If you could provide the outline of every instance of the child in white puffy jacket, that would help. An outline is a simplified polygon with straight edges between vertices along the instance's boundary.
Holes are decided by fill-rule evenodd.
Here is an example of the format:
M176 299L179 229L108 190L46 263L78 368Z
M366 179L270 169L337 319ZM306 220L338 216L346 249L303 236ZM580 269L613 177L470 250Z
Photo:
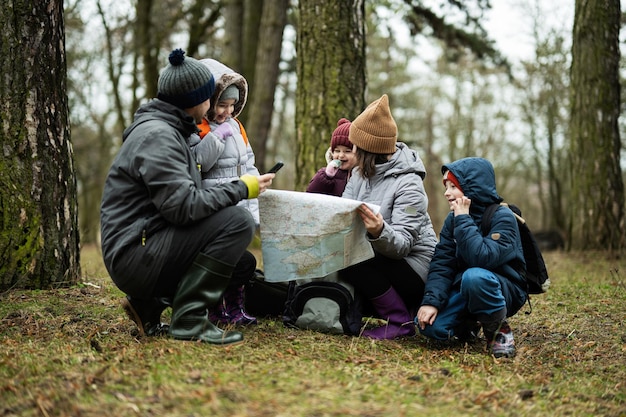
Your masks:
M213 59L204 59L199 61L208 67L215 78L215 91L211 99L210 107L202 122L198 126L200 133L191 137L190 144L201 174L203 188L209 189L217 184L234 181L244 174L260 175L255 165L255 156L243 126L236 117L241 113L247 101L248 85L244 77L223 64ZM256 259L252 253L246 251L237 265L228 288L225 292L221 303L209 313L211 320L218 323L244 325L257 324L257 319L249 315L244 308L245 286L254 275L256 268ZM242 200L238 205L248 208L258 228L260 223L258 203L258 199Z

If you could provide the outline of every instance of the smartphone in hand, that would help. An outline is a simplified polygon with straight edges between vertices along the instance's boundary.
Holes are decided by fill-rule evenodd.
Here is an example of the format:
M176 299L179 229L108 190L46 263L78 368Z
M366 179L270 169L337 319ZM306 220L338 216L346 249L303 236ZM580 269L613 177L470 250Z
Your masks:
M284 165L285 164L281 161L277 162L267 173L275 173L281 169Z

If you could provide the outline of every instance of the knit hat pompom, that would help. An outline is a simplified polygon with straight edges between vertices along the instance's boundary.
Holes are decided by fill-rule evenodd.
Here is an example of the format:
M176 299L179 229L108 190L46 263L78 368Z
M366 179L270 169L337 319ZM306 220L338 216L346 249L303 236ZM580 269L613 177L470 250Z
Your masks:
M175 49L170 53L169 57L169 61L171 65L176 66L181 65L184 61L185 57L184 56L185 52L181 49Z
M210 70L198 61L191 57L185 57L185 52L181 49L174 49L169 56L169 65L162 70L159 77L157 97L162 100L174 105L182 109L190 108L209 100L215 89L215 82Z
M334 151L337 146L342 145L352 149L352 144L349 139L349 134L351 122L345 118L341 118L338 122L335 130L333 131L331 139L331 151Z
M452 182L455 186L457 188L462 191L462 189L457 178L451 171L447 170L446 170L443 175L443 181L444 187L447 180L448 181Z
M385 94L370 104L352 123L350 127L349 138L351 142L361 149L371 153L380 154L392 154L396 151L397 131L397 126L389 108L388 96Z

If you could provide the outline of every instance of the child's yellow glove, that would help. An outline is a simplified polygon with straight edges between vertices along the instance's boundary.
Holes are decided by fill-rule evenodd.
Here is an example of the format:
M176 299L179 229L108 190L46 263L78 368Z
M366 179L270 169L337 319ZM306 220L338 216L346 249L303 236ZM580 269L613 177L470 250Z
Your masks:
M248 194L247 199L251 199L256 198L259 196L260 191L258 179L257 177L249 174L242 175L239 179L245 183L248 189Z

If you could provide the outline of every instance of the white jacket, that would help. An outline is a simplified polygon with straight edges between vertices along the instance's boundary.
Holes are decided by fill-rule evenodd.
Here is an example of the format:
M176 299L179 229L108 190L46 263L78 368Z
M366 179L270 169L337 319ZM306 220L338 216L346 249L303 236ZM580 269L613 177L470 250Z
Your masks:
M202 186L207 189L217 184L234 181L244 174L258 176L259 172L255 165L255 156L250 144L244 136L241 125L235 118L240 114L247 100L248 86L244 77L218 61L211 59L204 59L200 61L210 69L216 80L216 88L211 100L211 106L207 114L212 132L217 128L218 124L212 121L214 117L214 109L222 94L231 84L239 89L239 99L235 105L232 117L223 122L230 125L234 134L222 141L209 132L202 140L199 135L193 135L190 140L190 145L195 156L202 178ZM258 203L257 199L241 200L238 205L245 207L250 211L258 227L260 223Z

